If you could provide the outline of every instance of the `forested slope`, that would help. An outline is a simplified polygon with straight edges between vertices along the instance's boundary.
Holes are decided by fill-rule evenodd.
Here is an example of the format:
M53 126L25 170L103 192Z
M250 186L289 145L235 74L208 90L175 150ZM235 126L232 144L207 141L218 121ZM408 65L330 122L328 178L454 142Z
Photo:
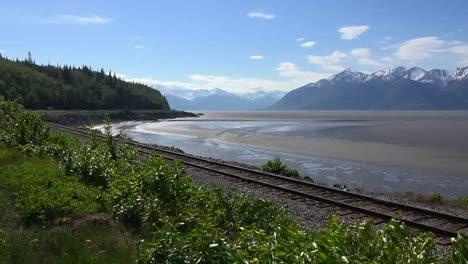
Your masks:
M103 69L96 71L87 66L78 67L68 66L36 65L31 57L23 61L14 61L0 57L0 95L6 99L16 101L31 109L46 109L50 107L57 109L71 110L84 109L90 110L101 109L111 109L168 110L169 106L164 96L158 91L145 85L123 81L111 72L105 73Z

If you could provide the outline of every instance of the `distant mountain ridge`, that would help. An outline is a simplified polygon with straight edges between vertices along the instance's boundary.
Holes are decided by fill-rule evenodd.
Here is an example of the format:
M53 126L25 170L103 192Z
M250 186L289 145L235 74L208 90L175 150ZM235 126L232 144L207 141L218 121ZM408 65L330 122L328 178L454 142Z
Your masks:
M454 72L438 69L427 71L417 67L408 68L400 67L383 69L370 74L352 71L347 69L326 79L311 83L293 90L287 94L270 108L280 110L414 110L443 110L468 109L468 67L459 68Z
M171 108L181 110L217 110L221 111L254 110L264 109L269 107L283 96L286 92L270 92L260 91L239 95L217 88L212 90L204 89L191 90L178 87L167 88L163 87L157 87L164 95L168 101Z

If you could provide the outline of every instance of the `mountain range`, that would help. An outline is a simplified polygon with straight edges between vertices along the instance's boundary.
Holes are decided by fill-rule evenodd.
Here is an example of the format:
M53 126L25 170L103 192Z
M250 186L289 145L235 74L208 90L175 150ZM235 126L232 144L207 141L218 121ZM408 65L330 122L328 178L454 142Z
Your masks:
M416 67L408 68L401 67L383 69L370 74L352 71L347 69L326 79L305 85L289 92L280 100L272 105L269 109L280 110L449 110L468 109L468 67L460 68L453 72L439 69L433 69L429 71Z
M160 87L155 87L163 93L172 109L183 110L215 110L224 111L253 110L264 109L269 107L283 96L286 92L270 92L260 91L239 95L220 89L206 90L208 89L198 89L194 90L177 87L166 88L168 87L158 86Z

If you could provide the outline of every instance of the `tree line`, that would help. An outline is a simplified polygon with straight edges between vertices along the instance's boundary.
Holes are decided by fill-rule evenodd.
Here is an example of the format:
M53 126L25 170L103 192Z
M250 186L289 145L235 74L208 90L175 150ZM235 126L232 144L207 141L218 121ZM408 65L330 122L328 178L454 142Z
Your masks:
M30 109L47 109L76 110L81 109L85 110L112 109L137 110L166 110L170 108L165 97L157 90L142 84L124 81L110 71L106 73L103 69L97 71L88 66L77 67L69 66L40 65L36 64L29 52L25 60L11 60L0 55L0 93L6 100L15 101Z

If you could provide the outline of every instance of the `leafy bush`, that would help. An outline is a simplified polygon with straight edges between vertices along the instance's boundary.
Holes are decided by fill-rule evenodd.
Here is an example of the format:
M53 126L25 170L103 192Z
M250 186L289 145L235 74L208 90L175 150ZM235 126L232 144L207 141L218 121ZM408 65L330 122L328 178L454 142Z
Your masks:
M12 146L18 146L30 144L33 145L40 145L46 141L48 134L47 126L43 123L39 115L29 111L25 111L21 105L11 102L7 102L0 100L0 142Z
M262 167L263 170L269 172L271 172L277 174L282 174L286 167L282 162L279 157L275 157L274 159L269 161L265 164Z
M437 193L436 193L432 195L430 199L431 202L436 203L442 203L443 199L443 196L441 194Z
M279 157L275 157L274 159L269 161L263 165L262 166L262 170L264 171L273 173L278 174L289 177L298 177L300 176L298 170L290 168L283 164Z
M51 221L58 220L76 213L90 212L94 212L98 210L100 206L96 199L96 195L101 191L86 186L78 182L78 179L74 178L66 177L63 172L58 167L57 163L46 158L28 158L16 150L3 151L0 157L0 186L9 190L14 193L17 209L24 222L28 224L45 224Z
M448 263L468 263L468 235L464 234L458 234L458 238L452 239L452 247L451 254L447 262Z

